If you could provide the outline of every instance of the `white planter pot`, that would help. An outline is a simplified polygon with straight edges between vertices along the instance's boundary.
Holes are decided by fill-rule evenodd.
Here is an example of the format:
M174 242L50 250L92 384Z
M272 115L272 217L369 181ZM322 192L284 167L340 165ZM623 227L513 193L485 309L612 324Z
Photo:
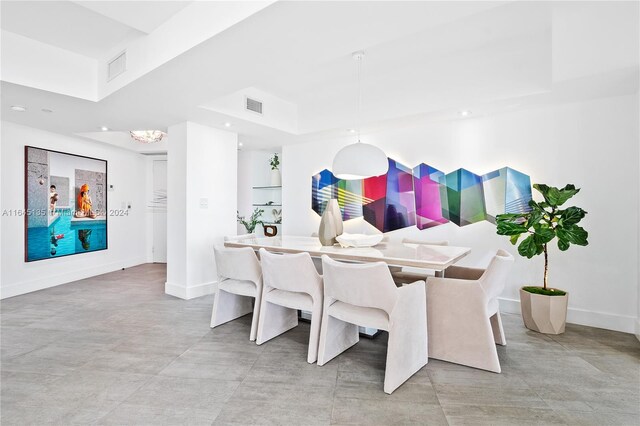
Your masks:
M538 294L534 294L520 289L521 310L524 323L528 329L542 333L549 334L562 334L565 330L568 301L568 293L562 296L549 296Z
M271 186L281 186L281 176L280 171L276 169L277 170L271 170L270 183Z

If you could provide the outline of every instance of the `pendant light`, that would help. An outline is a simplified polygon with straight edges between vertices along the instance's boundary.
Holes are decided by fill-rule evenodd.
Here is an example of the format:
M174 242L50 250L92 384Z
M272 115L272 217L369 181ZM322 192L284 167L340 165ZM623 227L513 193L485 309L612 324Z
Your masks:
M357 142L343 147L336 155L333 160L332 171L337 178L348 180L361 179L385 174L388 170L388 160L386 154L379 148L370 144L360 142L361 112L361 85L362 63L364 55L364 51L359 51L352 54L353 59L357 61L358 65L357 108L357 125L356 129L357 137Z

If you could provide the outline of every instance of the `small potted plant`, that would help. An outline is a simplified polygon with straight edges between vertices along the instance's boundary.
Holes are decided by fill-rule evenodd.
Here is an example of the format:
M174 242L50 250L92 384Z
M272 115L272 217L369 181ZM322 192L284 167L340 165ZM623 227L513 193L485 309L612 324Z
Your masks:
M240 216L237 210L237 221L243 225L248 233L253 233L255 229L258 224L265 224L261 219L261 217L264 212L265 211L259 208L256 208L253 212L248 221L246 220L244 216Z
M281 186L281 176L279 168L280 162L279 158L278 153L275 153L270 157L269 161L271 168L271 186Z
M496 217L497 231L499 235L510 236L510 242L516 246L522 235L526 236L518 244L518 251L521 256L530 258L544 253L544 265L543 286L525 286L520 289L521 309L525 326L532 330L549 334L559 334L564 332L565 328L568 299L568 292L548 286L548 244L557 238L557 246L562 251L568 250L571 245L588 246L588 231L577 225L588 213L579 207L560 208L560 207L581 190L570 184L561 189L541 184L532 185L543 197L544 201L538 202L532 199L529 203L531 211L527 213L501 214Z

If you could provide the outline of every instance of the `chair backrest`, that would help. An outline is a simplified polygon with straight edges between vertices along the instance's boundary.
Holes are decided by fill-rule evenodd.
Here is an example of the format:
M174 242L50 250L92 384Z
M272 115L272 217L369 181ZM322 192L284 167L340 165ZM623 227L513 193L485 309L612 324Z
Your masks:
M403 238L402 243L415 244L433 245L442 246L448 246L448 241L430 241L415 239L407 238Z
M214 247L215 260L218 274L219 277L244 281L251 281L258 285L262 277L262 271L260 263L253 249L249 247L235 248L222 248Z
M260 254L263 273L264 285L278 289L287 291L307 293L311 295L322 294L322 277L318 274L311 257L309 253L285 254L273 254L261 247Z
M396 304L398 295L397 290L387 264L380 262L360 264L353 264L336 261L325 255L322 256L325 300L329 298L362 307L368 307L377 308L391 314Z
M509 253L500 249L493 258L483 274L478 281L483 289L489 300L493 299L499 296L503 290L505 285L506 279L514 261L514 257Z
M225 236L224 239L225 242L236 241L242 241L250 239L256 238L256 234L254 233L251 233L247 234L243 234L235 236Z

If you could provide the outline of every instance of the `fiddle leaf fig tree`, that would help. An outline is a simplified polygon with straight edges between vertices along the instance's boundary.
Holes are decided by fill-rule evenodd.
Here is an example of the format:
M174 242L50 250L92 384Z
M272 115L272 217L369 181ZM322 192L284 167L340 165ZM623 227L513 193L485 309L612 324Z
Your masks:
M542 294L552 294L565 293L547 289L548 267L548 244L556 239L559 250L566 251L571 245L588 246L588 232L578 224L585 216L587 212L580 208L574 206L565 208L561 207L580 190L570 183L561 189L541 184L533 184L534 189L541 193L544 201L538 202L534 200L528 201L531 211L526 213L496 215L497 233L501 235L509 236L511 243L515 246L519 241L518 251L521 256L531 258L537 255L544 254L544 277ZM534 292L534 287L524 287L526 291Z

